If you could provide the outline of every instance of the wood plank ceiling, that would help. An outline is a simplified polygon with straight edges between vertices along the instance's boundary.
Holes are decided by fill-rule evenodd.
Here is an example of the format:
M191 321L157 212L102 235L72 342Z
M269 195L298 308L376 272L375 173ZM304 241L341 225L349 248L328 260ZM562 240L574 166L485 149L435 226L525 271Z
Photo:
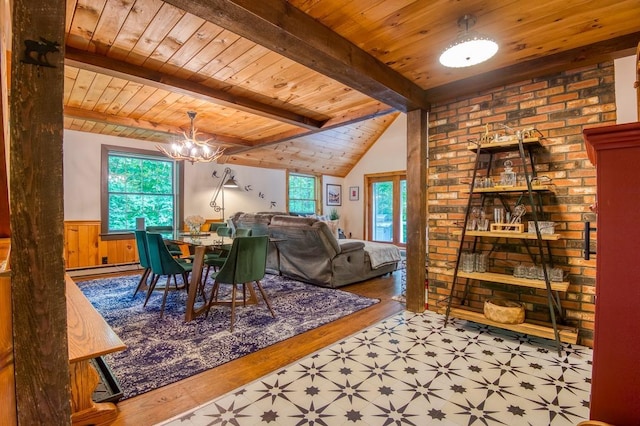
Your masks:
M65 71L65 128L139 139L143 147L179 139L189 128L188 110L197 111L196 126L200 139L211 138L226 149L222 162L344 177L399 113L499 85L631 54L640 39L640 0L605 0L601 1L551 0L524 4L513 0L470 0L463 2L441 0L166 0L67 0ZM492 36L501 44L498 54L487 63L464 69L446 69L437 62L440 51L458 35L457 18L470 12L478 18L473 30Z

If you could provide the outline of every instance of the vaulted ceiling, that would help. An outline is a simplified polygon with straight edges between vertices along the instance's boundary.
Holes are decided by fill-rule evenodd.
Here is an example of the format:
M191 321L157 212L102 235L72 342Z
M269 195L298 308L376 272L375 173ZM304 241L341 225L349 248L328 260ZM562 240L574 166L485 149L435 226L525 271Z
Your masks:
M345 176L400 112L404 112L493 87L633 54L640 39L640 0L610 0L592 1L558 0L527 2L512 0L166 0L67 0L64 115L65 128L139 139L143 148L180 139L190 124L186 111L197 111L195 122L199 139L211 138L226 150L220 162L339 176ZM497 55L481 65L461 69L448 69L438 63L438 55L459 34L458 17L472 13L478 20L473 30L493 37L501 45Z

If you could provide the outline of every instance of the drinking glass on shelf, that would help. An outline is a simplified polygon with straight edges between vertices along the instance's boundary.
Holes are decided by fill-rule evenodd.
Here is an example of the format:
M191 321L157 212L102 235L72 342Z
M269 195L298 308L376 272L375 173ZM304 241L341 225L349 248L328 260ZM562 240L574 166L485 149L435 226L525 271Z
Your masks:
M562 282L564 275L564 271L560 268L556 267L551 269L551 273L550 280L554 282Z
M527 268L524 264L519 264L514 267L514 277L519 278L526 278L527 272Z
M475 256L475 271L478 272L482 272L480 273L486 272L487 262L487 257L486 253L476 253Z
M475 254L473 253L467 252L463 252L462 255L462 268L463 272L472 272L474 271L475 263Z

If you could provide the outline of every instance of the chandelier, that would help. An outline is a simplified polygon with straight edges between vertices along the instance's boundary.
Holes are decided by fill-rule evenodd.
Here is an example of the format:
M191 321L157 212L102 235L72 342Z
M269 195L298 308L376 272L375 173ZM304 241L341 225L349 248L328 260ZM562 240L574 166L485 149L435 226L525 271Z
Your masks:
M196 138L197 133L194 127L194 120L197 113L193 111L188 111L187 114L190 119L190 131L189 135L183 132L184 140L172 143L170 151L163 146L157 145L156 148L168 157L178 161L185 160L193 164L197 162L211 162L217 160L224 152L224 148L211 146L208 142L212 139L200 142Z
M487 60L496 54L498 50L498 44L492 39L488 37L468 30L477 22L475 16L466 14L458 20L458 26L465 29L451 45L446 48L439 58L440 63L446 67L459 68L466 67L478 64Z

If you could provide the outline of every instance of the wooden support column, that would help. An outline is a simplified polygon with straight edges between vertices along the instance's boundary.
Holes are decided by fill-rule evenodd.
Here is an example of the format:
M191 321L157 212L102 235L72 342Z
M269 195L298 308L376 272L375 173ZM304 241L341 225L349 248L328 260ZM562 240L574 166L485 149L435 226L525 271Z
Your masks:
M425 274L427 207L427 170L428 150L427 146L428 112L422 109L407 112L407 243L406 248L407 254L406 277L406 309L419 314L425 310Z
M66 306L63 251L63 179L62 172L64 53L65 2L45 0L13 0L13 35L11 68L10 131L11 278L17 414L20 425L67 425L71 423L70 381L67 335L67 310Z

